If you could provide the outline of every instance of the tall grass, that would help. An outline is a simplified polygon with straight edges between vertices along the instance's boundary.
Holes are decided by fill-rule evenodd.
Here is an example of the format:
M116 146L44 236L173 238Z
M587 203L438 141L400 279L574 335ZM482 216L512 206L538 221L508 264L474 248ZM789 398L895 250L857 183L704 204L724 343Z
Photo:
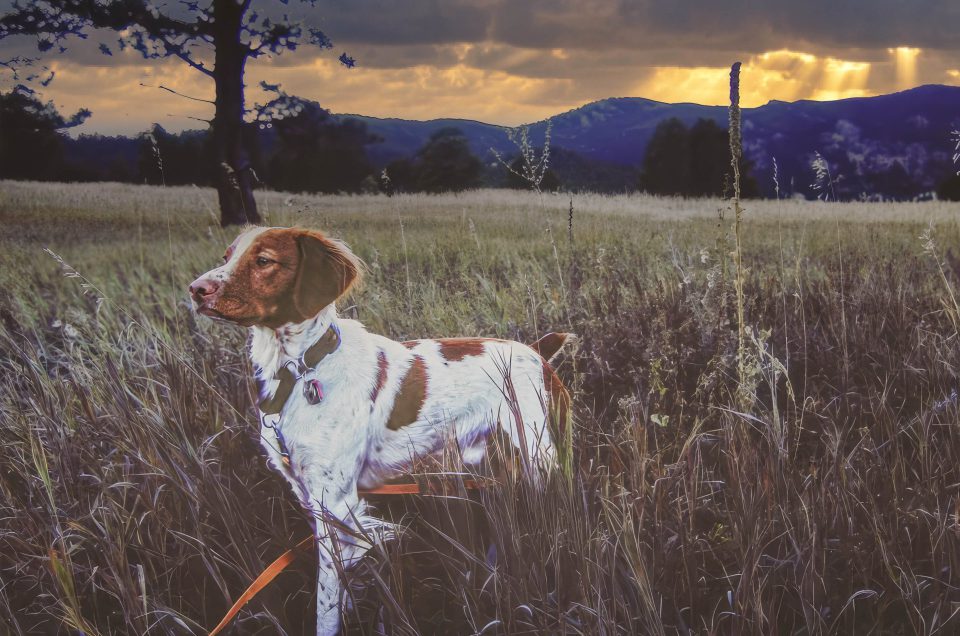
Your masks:
M349 300L368 328L399 339L443 335L492 335L530 341L559 324L572 324L582 344L559 368L575 395L574 474L536 491L521 483L443 497L377 498L378 513L400 524L399 538L378 549L347 577L352 591L347 631L358 634L764 634L957 633L960 604L960 438L955 288L960 260L948 247L960 239L954 211L942 204L752 203L743 256L743 306L755 383L750 411L739 408L738 329L716 219L717 201L578 195L576 246L553 246L542 230L543 216L562 229L569 200L535 193L482 192L448 196L310 197L265 193L261 202L270 223L318 226L348 241L369 266L368 283ZM310 530L282 480L265 470L256 439L243 332L193 316L182 289L215 261L231 238L201 212L216 196L209 190L1 183L0 378L0 633L203 633L268 562ZM242 612L235 633L303 633L312 630L313 563L304 558ZM96 286L86 288L41 251L46 246ZM562 260L568 293L562 293L554 259ZM837 251L837 228L842 236L843 274Z

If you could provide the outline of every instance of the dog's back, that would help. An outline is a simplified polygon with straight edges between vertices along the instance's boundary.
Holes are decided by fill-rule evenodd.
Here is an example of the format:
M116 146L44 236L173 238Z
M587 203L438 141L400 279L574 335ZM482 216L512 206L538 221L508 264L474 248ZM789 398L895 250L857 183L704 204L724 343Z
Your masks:
M506 340L479 338L428 339L396 343L380 336L369 334L376 347L368 356L377 369L376 381L371 388L369 433L371 442L359 483L361 487L373 487L411 467L411 458L439 452L452 441L466 464L478 463L485 457L489 437L500 429L508 435L537 476L551 467L556 459L554 440L569 419L570 396L549 363L539 352L554 356L567 340L566 334L546 336L534 347Z

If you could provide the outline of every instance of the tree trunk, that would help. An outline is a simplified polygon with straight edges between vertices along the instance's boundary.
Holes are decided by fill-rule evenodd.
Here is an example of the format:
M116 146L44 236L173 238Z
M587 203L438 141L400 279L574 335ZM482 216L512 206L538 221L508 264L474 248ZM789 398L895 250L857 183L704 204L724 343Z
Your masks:
M216 178L222 226L250 223L260 223L261 218L257 210L253 192L255 177L247 150L244 145L244 87L243 80L247 51L240 41L240 32L246 3L238 3L234 0L214 0L214 38L215 54L214 77L216 88L213 134L216 160Z

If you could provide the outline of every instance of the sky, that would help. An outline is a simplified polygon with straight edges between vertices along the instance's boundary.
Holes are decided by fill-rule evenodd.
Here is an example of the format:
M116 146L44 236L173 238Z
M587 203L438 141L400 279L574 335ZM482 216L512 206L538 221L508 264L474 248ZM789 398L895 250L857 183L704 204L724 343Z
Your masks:
M742 105L759 106L770 100L833 99L883 94L931 83L960 85L960 3L956 0L560 0L316 0L313 6L293 0L286 6L275 0L252 0L261 13L287 14L322 29L335 44L331 51L308 48L251 63L247 71L248 103L267 101L258 87L260 80L281 84L286 92L316 101L333 112L408 119L463 118L510 126L536 121L606 97L642 97L665 102L727 103L729 64L742 60ZM67 114L85 106L94 114L78 131L133 135L157 121L168 130L202 127L213 107L159 90L161 84L188 96L212 98L213 81L177 60L145 60L132 51L101 55L99 43L116 44L116 34L92 33L88 40L69 40L66 53L44 56L41 61L57 75L40 93ZM37 55L32 39L17 37L0 40L0 62L16 55ZM347 69L336 61L342 51L357 60L356 68ZM177 11L178 1L155 0L160 11ZM9 10L10 0L0 0L0 14ZM0 75L3 88L10 87L10 78Z

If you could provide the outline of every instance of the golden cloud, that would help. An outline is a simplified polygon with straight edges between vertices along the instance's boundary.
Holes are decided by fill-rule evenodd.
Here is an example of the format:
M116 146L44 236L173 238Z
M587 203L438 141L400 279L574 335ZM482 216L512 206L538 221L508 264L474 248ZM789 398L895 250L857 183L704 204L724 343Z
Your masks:
M744 107L759 106L771 100L794 101L800 99L829 100L868 95L867 85L871 67L871 63L816 56L802 52L787 50L777 50L750 57L742 67L741 102ZM727 67L657 67L653 76L632 87L636 94L666 102L688 101L703 104L719 105L727 103L729 96Z
M608 96L638 96L665 102L688 102L717 105L727 104L729 66L644 66L632 58L606 57L599 63L579 49L494 49L484 44L459 43L445 46L442 63L414 62L407 66L342 68L331 56L292 58L250 65L247 78L249 103L267 100L257 87L261 80L281 84L286 92L314 100L334 112L417 119L446 117L473 119L510 126L535 121ZM126 63L120 66L86 66L62 58L51 61L58 77L47 92L65 111L87 106L95 113L84 129L112 133L135 133L156 122L171 130L203 126L189 117L210 118L213 107L154 88L161 84L181 93L205 99L212 98L213 82L177 61ZM870 61L785 49L768 51L745 58L742 77L742 104L747 107L762 105L770 100L832 99L879 94L914 85L919 80L959 83L960 71L917 48L897 47Z

